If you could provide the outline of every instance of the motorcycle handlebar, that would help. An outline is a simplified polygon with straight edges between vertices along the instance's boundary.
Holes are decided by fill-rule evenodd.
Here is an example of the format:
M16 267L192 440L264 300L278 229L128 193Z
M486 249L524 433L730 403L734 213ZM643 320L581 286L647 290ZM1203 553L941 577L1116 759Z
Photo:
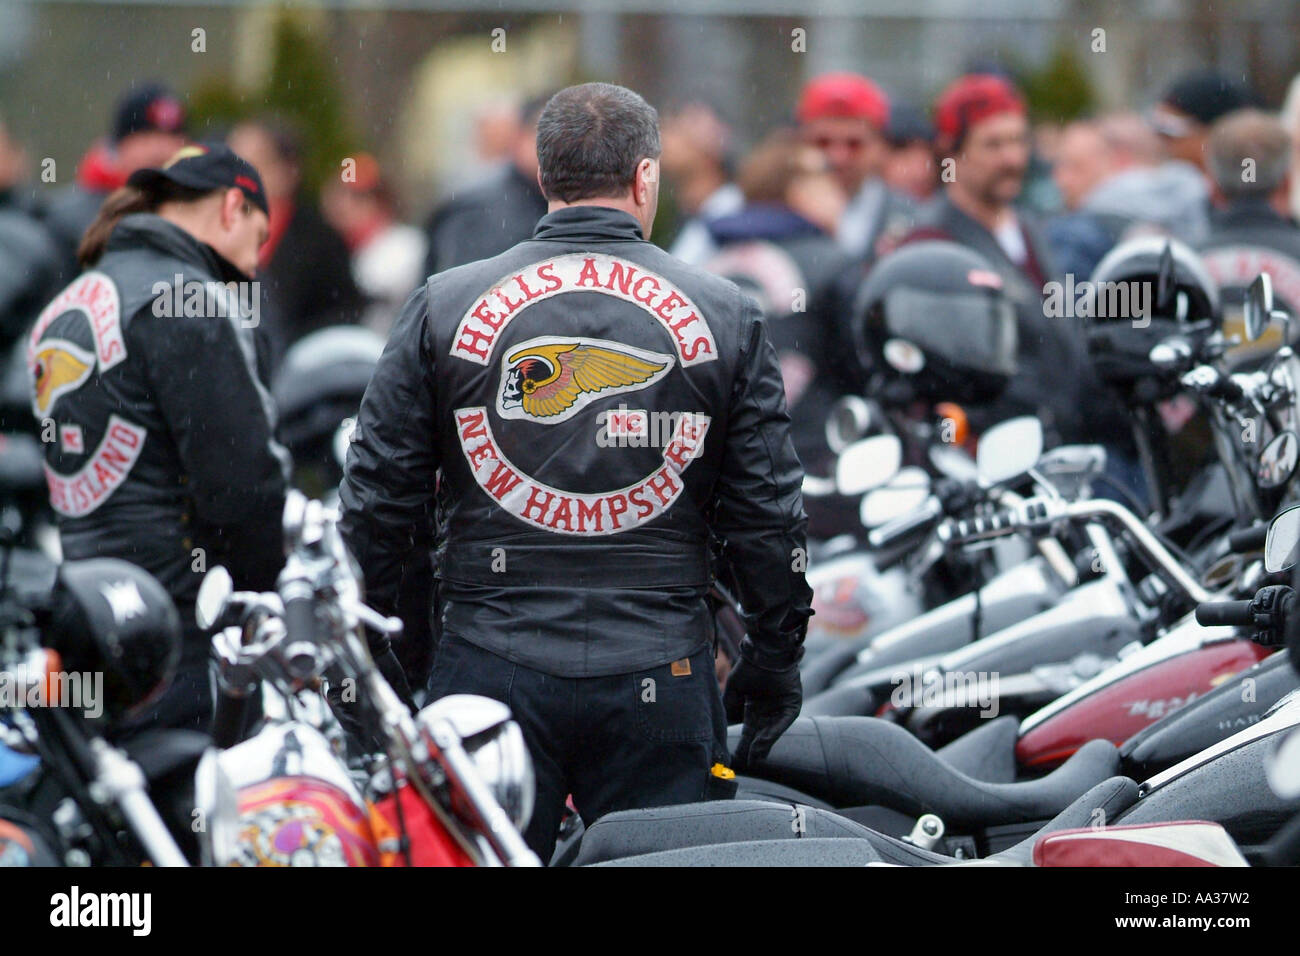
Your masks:
M1248 626L1254 623L1254 617L1251 609L1253 600L1238 600L1202 603L1198 605L1195 611L1195 620L1203 626Z
M301 641L312 643L318 643L318 628L313 595L309 591L301 594L296 593L286 597L284 607L284 620L287 638L292 642Z
M948 522L940 527L940 538L946 544L962 544L1010 534L1020 530L1044 529L1057 521L1113 520L1121 525L1132 543L1153 567L1158 570L1183 593L1190 603L1202 604L1211 602L1213 596L1195 580L1152 532L1124 506L1107 499L1093 499L1069 503L1034 497L991 514L957 522Z
M868 544L874 549L881 549L889 546L914 532L926 527L942 516L944 511L943 506L937 497L931 496L917 510L879 526L868 533Z
M1000 509L993 512L964 519L950 521L945 524L943 535L950 544L966 544L1011 534L1019 530L1020 523L1016 514L1011 509Z
M1267 522L1230 533L1227 540L1229 549L1233 552L1239 554L1246 554L1262 550L1266 542L1268 527Z

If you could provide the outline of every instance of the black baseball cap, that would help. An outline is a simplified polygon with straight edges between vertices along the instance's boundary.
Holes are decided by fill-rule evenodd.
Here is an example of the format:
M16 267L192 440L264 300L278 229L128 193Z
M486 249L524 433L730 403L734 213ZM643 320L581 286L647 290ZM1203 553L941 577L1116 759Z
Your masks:
M208 191L226 188L239 188L251 203L269 216L269 208L261 177L252 165L237 155L225 143L214 142L193 144L183 147L161 168L146 168L138 170L128 178L127 185L147 189L162 180L193 189Z
M179 134L185 132L186 112L180 98L169 88L161 84L149 83L128 92L119 102L115 116L112 134L113 141L117 142L133 133L145 131L156 131Z
M1199 70L1184 75L1174 82L1161 100L1163 104L1191 117L1198 122L1208 126L1224 115L1241 108L1258 105L1258 98L1251 89L1227 76L1212 70Z

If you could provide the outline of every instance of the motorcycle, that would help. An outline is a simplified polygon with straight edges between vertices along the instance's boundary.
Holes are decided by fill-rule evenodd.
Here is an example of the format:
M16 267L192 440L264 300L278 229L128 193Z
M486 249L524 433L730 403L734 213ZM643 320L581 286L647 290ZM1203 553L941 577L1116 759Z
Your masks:
M204 860L214 865L536 866L538 861L519 835L532 811L533 771L520 731L503 703L464 694L444 698L412 714L371 656L364 629L394 636L401 622L378 614L362 603L359 571L341 541L335 512L295 492L287 499L284 522L287 561L273 593L235 592L225 569L212 568L203 581L196 610L201 628L212 629L219 689L213 734L223 749L210 753L199 768L198 805L211 822L203 840ZM280 703L259 722L251 705L265 686Z
M19 865L119 865L188 866L195 849L190 826L191 791L187 779L208 738L184 730L158 730L122 736L120 730L155 699L168 679L180 648L179 618L163 587L138 568L113 558L70 562L57 569L39 553L15 548L12 539L0 545L0 761L0 857ZM105 602L109 598L132 601L132 624L117 621ZM154 649L125 661L104 653L104 648L146 647Z

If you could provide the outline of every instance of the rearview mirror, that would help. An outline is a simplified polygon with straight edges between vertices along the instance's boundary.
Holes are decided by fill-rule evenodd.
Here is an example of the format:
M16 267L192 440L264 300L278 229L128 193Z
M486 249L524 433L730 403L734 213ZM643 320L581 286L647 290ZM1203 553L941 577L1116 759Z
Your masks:
M975 481L978 477L975 461L962 447L950 444L940 443L931 446L928 453L929 461L942 475L961 481Z
M1245 334L1248 341L1255 341L1263 334L1271 321L1274 305L1271 277L1268 273L1260 273L1248 288L1243 308Z
M920 508L929 497L930 489L929 477L923 469L913 466L903 468L886 484L872 490L865 495L860 506L860 518L865 528L874 528L913 512Z
M840 399L833 404L828 414L825 429L826 440L832 452L840 453L852 443L866 435L872 424L872 415L870 406L862 397L850 395Z
M980 438L976 455L976 469L980 484L987 487L1001 483L1022 475L1037 463L1042 454L1043 436L1041 422L1035 416L1023 416L1007 420L991 428Z
M1287 509L1276 516L1269 525L1265 545L1265 569L1269 572L1278 572L1287 570L1296 563L1296 548L1300 541L1300 504Z
M878 435L851 444L841 453L836 466L836 486L841 495L854 495L861 494L886 482L898 472L902 457L902 447L898 437L891 435Z
M1281 487L1287 483L1295 472L1297 462L1300 457L1300 444L1295 433L1289 430L1281 432L1270 441L1260 453L1256 469L1256 480L1262 489L1272 489Z
M205 631L213 627L219 619L233 590L233 582L230 574L222 565L216 565L207 572L200 585L195 604L195 615L198 626Z

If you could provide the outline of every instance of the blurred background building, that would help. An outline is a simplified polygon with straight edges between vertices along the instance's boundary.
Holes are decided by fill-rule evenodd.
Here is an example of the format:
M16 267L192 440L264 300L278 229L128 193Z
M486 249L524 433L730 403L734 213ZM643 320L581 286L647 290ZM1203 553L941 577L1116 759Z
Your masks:
M87 143L103 133L115 101L127 84L145 78L163 79L187 96L197 134L222 131L242 116L269 111L292 115L307 129L311 159L307 182L318 184L352 154L372 152L389 171L407 216L417 218L503 150L512 103L570 82L598 78L631 85L660 107L703 98L733 125L739 151L790 115L798 88L809 77L834 68L864 71L900 99L926 107L945 82L967 68L993 65L1015 74L1027 93L1036 119L1052 124L1095 109L1147 107L1173 76L1203 65L1246 79L1276 108L1300 65L1300 5L1291 0L845 0L339 0L278 6L239 2L0 2L0 115L26 149L36 172L42 159L53 159L58 182L68 182Z

